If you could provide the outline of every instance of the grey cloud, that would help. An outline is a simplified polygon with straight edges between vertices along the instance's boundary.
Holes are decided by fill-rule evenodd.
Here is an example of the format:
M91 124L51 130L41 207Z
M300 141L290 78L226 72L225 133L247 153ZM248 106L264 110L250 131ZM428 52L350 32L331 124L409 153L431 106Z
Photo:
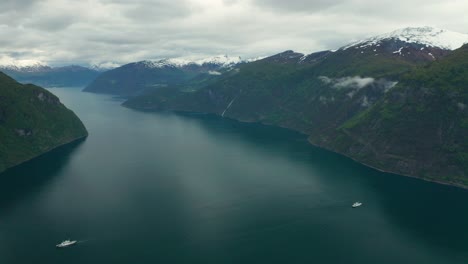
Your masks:
M29 21L23 24L25 26L30 28L35 29L46 31L57 31L66 29L76 21L76 18L72 16L68 15L59 15L57 16L51 16L43 18L39 20L35 20Z
M37 6L38 2L37 0L2 0L0 3L0 25L13 26L17 26L21 24L21 22L31 15L35 7Z
M126 17L133 20L145 22L150 23L156 22L162 19L173 19L182 17L190 15L190 9L185 1L149 1L147 2L139 3L131 5L124 13Z
M38 0L3 0L1 1L0 2L0 13L4 13L14 11L21 12L28 9L32 8L37 2L38 4Z
M360 89L366 86L375 82L375 79L370 77L365 77L363 78L359 76L350 77L336 78L330 78L326 76L319 76L318 78L324 83L333 85L331 86L338 89L343 88L349 88Z
M94 0L87 1L38 0L1 0L0 5L0 56L5 54L20 59L35 59L54 64L117 62L122 63L146 59L197 55L208 56L221 54L238 55L244 58L270 55L290 49L305 53L328 49L335 49L351 41L371 35L383 33L403 27L428 24L451 30L464 32L466 23L465 11L468 7L467 1L455 1L448 3L432 0L417 0L411 1L391 0L313 0L309 1L249 0Z
M291 11L295 12L308 13L314 13L325 10L341 4L347 1L345 0L286 0L288 1L280 0L254 0L253 3L261 7L276 10L279 12Z
M330 78L326 76L320 76L318 77L323 83L327 84L336 89L342 89L359 90L365 87L372 85L379 88L383 89L385 92L394 87L398 82L391 81L384 79L375 79L371 77L351 76L339 78ZM352 91L351 94L355 94Z
M363 78L359 76L350 77L334 78L330 78L326 76L320 76L318 77L324 84L329 84L333 87L339 89L343 88L360 89L375 82L375 79L370 77L365 77Z
M373 83L376 79L368 77L362 78L360 76L356 76L354 77L348 77L336 79L336 84L335 82L334 87L339 88L349 88L347 87L360 89L368 85Z

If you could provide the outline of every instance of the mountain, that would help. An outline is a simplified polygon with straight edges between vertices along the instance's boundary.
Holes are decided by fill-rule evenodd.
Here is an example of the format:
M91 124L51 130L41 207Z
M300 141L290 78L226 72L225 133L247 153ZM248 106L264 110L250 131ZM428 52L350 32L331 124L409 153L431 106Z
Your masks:
M430 27L424 27L420 28L405 28L381 35L355 42L340 48L325 60L321 66L322 74L342 77L356 75L363 75L375 77L389 77L394 78L416 66L440 59L446 56L454 49L461 47L463 43L468 42L468 35L439 29Z
M58 98L46 90L37 86L29 84L25 85L19 83L5 74L0 72L0 171L4 170L42 154L61 145L68 143L87 136L87 132L83 124L75 114L61 103Z
M100 74L100 71L80 66L75 65L59 67L52 67L37 63L36 64L19 66L15 65L8 65L0 66L0 71L4 72L12 77L16 80L22 83L31 83L37 85L48 87L63 87L84 86L88 84Z
M364 49L367 47L377 47L388 41L400 44L399 48L401 48L408 45L417 45L421 48L427 48L432 47L447 50L454 50L461 47L464 44L468 42L468 34L459 33L433 27L410 27L401 29L388 33L362 40L349 44L341 49L356 48ZM403 55L404 53L398 51L398 49L393 52Z
M127 64L112 70L103 73L85 88L84 91L88 92L112 94L122 96L134 96L153 89L170 85L177 85L184 84L194 78L198 79L202 78L211 79L221 74L220 71L227 71L232 67L242 62L240 57L217 56L209 58L197 60L189 60L177 58L152 61L143 61Z
M263 66L267 64L286 64L293 69L297 67L302 68L309 67L309 73L305 70L300 74L314 76L343 77L361 75L365 75L377 78L393 78L411 69L412 67L442 58L451 52L451 48L459 46L467 35L425 27L423 28L407 28L353 43L334 51L322 51L306 55L289 50L260 60L264 62ZM200 87L199 74L206 74L219 75L227 69L239 68L242 64L254 63L257 61L243 61L238 57L221 56L198 61L194 61L178 59L167 59L156 61L144 61L128 64L102 74L83 91L105 93L130 97L139 95L168 86L191 86L191 88L185 87L188 91ZM190 85L194 77L197 81L198 85ZM222 79L218 77L211 76L208 80ZM452 37L449 41L443 41L446 36Z
M420 177L426 179L468 187L468 118L468 44L441 60L416 69L404 75L397 86L389 91L372 107L362 112L340 125L331 133L310 138L313 143L350 156L359 161L375 167L396 173Z
M445 49L449 44L438 41L429 42L437 30L426 28L407 28L347 45L335 51L322 51L306 55L289 50L260 60L235 66L230 73L220 76L214 81L200 85L205 87L196 93L185 93L180 91L192 91L182 86L172 92L172 88L158 89L128 101L126 105L148 109L163 108L159 99L165 99L164 104L176 103L189 112L192 107L198 111L221 113L233 97L246 96L262 102L242 106L247 115L239 118L243 120L252 120L273 123L279 120L269 120L271 112L278 111L278 106L284 109L275 116L282 116L286 106L291 107L291 116L283 117L284 121L296 123L296 111L306 112L310 111L310 104L314 104L314 113L320 113L315 119L310 116L301 119L316 122L335 122L348 117L361 109L360 105L365 96L368 105L377 101L389 87L396 84L400 76L416 67L447 56L452 50ZM395 52L406 49L425 51L406 54ZM263 118L256 120L251 113L256 113ZM167 95L177 99L176 101L166 100ZM438 57L428 56L429 50ZM268 108L259 112L259 107L266 108L268 102ZM338 107L329 105L336 102ZM346 101L344 105L339 99ZM140 80L137 76L133 81ZM329 116L325 120L322 116ZM327 106L321 104L325 101Z
M187 90L184 86L162 87L146 94L131 98L125 102L123 106L144 110L167 110L211 113L225 117L248 122L259 122L293 129L308 134L312 143L348 156L363 163L382 170L453 184L468 186L468 175L465 169L467 148L462 132L468 132L459 127L465 121L456 112L468 103L460 87L468 85L463 60L466 46L454 51L449 49L457 47L452 40L444 42L437 36L451 33L429 28L408 28L345 46L335 51L327 51L304 55L290 50L258 61L237 65L227 74L222 74L215 80L202 84L195 91ZM413 107L411 111L399 112L404 102ZM442 137L445 145L435 142L434 134ZM435 150L444 148L452 150L457 149L455 154ZM436 127L429 122L434 118L438 122Z

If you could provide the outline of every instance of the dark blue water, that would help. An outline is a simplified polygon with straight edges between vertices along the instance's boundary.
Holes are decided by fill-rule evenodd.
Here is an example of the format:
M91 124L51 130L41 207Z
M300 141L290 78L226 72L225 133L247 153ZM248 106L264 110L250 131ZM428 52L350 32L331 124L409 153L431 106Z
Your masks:
M0 174L0 263L286 263L459 263L468 264L468 191L456 188L378 172L331 153L313 147L306 142L305 136L287 130L253 124L246 124L204 115L178 115L166 113L143 113L120 107L120 101L108 96L82 93L77 89L51 89L63 102L77 113L88 128L90 135L86 140L63 147L32 161ZM54 248L56 244L67 238L80 240L77 246L61 250ZM365 205L353 210L351 204L359 199Z

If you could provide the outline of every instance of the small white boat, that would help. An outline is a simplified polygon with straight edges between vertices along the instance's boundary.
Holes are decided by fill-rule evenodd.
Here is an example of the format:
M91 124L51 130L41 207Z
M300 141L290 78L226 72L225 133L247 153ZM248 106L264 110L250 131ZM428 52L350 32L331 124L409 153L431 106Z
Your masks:
M71 246L76 244L78 242L75 240L66 240L62 242L61 243L56 245L57 248L62 248Z
M353 203L352 207L355 208L362 206L362 203L360 202L356 202L354 203Z

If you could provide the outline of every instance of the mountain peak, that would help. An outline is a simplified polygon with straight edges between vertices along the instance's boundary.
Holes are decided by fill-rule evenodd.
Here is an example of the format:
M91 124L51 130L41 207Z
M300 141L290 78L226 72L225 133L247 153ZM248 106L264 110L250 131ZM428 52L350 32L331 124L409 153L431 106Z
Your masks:
M45 68L49 68L48 66L40 61L36 60L29 60L21 59L21 60L10 58L12 57L5 56L1 56L0 59L0 68L3 69L21 71L33 72L34 71L42 70Z
M216 65L220 67L227 67L243 62L243 60L238 56L220 55L216 56L198 59L190 58L174 58L154 60L141 61L146 67L153 68L170 67L174 67L179 68L187 66L194 65L202 66L208 64Z
M409 27L396 30L391 32L355 42L342 48L344 50L352 47L359 48L365 48L370 46L377 45L384 41L391 40L402 41L402 42L418 44L428 47L435 47L446 50L453 50L462 46L463 44L468 43L468 34L465 34L427 26L422 27Z

